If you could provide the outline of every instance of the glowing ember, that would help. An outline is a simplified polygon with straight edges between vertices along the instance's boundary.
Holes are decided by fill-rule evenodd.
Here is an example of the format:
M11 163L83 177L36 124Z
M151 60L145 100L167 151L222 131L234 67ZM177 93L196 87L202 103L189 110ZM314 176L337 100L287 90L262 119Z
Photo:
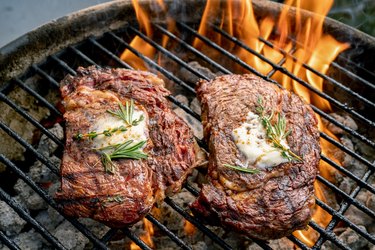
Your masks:
M184 230L185 234L189 236L194 235L196 231L196 227L187 220L184 220ZM192 215L191 212L190 214Z
M325 76L330 65L341 52L349 48L348 44L338 42L331 36L323 33L323 27L324 19L334 0L319 1L286 0L285 4L277 21L271 16L266 16L259 20L255 18L251 0L235 1L231 0L223 1L208 0L201 21L198 32L230 52L265 76L274 69L271 65L252 53L230 41L214 29L211 25L219 23L219 27L228 34L235 37L253 51L267 58L270 62L277 64L284 59L283 67L289 72L320 92L324 92L324 79L308 69L309 67ZM330 103L282 72L277 71L270 76L286 88L298 94L307 102L312 104L324 112L332 112ZM216 61L220 61L222 54L212 49L198 38L194 38L193 46ZM318 236L317 232L309 228L305 230L295 231L294 235L309 246L313 246ZM314 206L312 219L324 229L332 217L319 206ZM155 50L137 36L130 44L136 49L150 58L155 57ZM152 37L149 21L145 14L139 7L137 1L133 1L141 27L151 39ZM144 69L143 62L133 54L126 50L120 58L138 69ZM332 153L333 146L321 138L322 153L337 163L341 164ZM335 170L321 160L320 167L320 174L328 180L333 181L332 177ZM316 196L324 202L325 198L322 186L317 181L314 185ZM321 119L317 114L319 130L332 138L337 139L322 123ZM225 66L236 72L246 73L246 71L238 65L233 68L233 63ZM173 20L167 19L168 28L171 32L175 32L175 26ZM194 227L185 222L185 232L189 233ZM302 8L317 14L302 15ZM165 48L168 42L168 38L163 38L162 44ZM272 43L272 47L265 44L259 37ZM165 10L164 4L158 0L159 5ZM222 17L220 22L216 22L218 17Z

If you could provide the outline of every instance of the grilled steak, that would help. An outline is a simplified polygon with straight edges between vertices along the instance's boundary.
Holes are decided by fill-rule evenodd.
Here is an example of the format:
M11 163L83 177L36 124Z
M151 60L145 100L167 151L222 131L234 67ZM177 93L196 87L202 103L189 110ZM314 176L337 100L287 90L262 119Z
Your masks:
M165 97L170 94L163 86L163 81L151 73L122 69L101 69L93 67L79 68L77 77L68 76L63 80L61 90L65 112L64 116L66 123L66 141L61 168L61 190L56 194L56 198L63 207L66 214L71 216L90 217L113 227L121 227L137 222L151 209L155 202L161 201L166 195L178 192L187 176L197 164L198 147L188 126L177 116L172 111ZM125 157L114 158L110 161L104 156L114 155L114 148L125 141L132 142L129 147L143 140L146 142L137 154L133 154L139 160ZM121 102L124 113L130 110L131 103L133 108L131 112L134 117L133 125L126 124L125 120L114 114L121 111Z
M297 96L272 84L252 75L225 75L208 82L202 80L197 87L197 93L202 106L202 118L205 138L208 142L210 155L207 178L209 183L204 184L196 201L191 205L191 209L196 216L215 224L219 223L229 229L237 231L257 239L271 239L280 238L291 234L294 230L305 228L311 217L311 208L314 203L314 192L313 183L317 174L320 155L319 135L317 128L317 121L310 107ZM278 115L285 117L286 131L290 130L290 134L285 139L292 152L301 157L304 161L288 160L283 159L282 163L270 166L264 166L269 162L273 163L274 159L265 160L263 165L258 162L250 162L241 147L241 138L234 139L238 130L249 118L249 114L259 114L260 103L269 118L270 113L275 112L270 124L278 123ZM254 169L253 173L247 173L240 170L245 169ZM249 122L247 134L253 133ZM273 147L268 137L262 138ZM250 155L259 149L255 148L251 151L247 151ZM239 171L227 165L239 167ZM253 140L262 140L261 136ZM248 166L240 164L248 162Z

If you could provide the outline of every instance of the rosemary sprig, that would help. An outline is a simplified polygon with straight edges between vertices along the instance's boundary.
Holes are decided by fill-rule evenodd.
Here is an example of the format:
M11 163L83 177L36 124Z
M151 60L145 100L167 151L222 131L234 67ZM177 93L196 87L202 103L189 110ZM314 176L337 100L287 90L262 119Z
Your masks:
M133 120L134 108L134 102L132 98L130 101L126 101L125 108L121 102L118 103L119 109L115 111L111 110L107 110L107 112L125 121L126 125L127 126L120 126L112 129L108 129L101 132L92 131L88 133L84 134L82 133L78 133L72 137L74 138L72 139L80 140L88 138L89 139L93 139L100 135L104 135L108 137L113 135L115 132L119 131L123 132L127 131L127 128L133 126L137 126L140 122L144 120L144 116L142 115L137 119Z
M291 134L291 130L286 131L286 121L285 116L281 116L279 112L276 123L273 125L271 121L274 115L273 111L269 116L265 115L265 109L263 105L263 100L260 95L258 98L258 105L259 105L256 109L260 117L261 122L266 131L267 140L268 138L272 143L274 147L281 150L281 155L289 161L294 161L301 162L302 158L283 145L280 140L284 139Z
M241 167L228 164L223 164L223 166L236 170L247 173L253 174L257 174L261 172L261 171L257 169L253 169L245 168Z
M149 156L142 151L142 147L146 144L146 140L138 142L132 146L133 140L127 140L126 142L118 144L108 146L96 149L101 153L101 161L103 165L106 172L114 174L118 169L116 165L111 161L114 159L126 158L139 160L140 159L145 159ZM104 152L111 149L111 153Z
M104 136L108 137L112 136L115 132L119 131L123 132L127 131L127 129L126 127L122 125L123 126L116 127L112 129L107 129L101 132L92 131L86 134L78 133L72 137L76 140L81 140L86 138L91 139L93 139L100 135L104 135Z
M119 109L115 111L111 110L107 110L107 112L123 120L129 126L137 126L143 119L144 121L144 116L142 115L137 119L133 120L134 106L134 102L132 98L129 103L129 101L126 101L125 106L125 108L121 102L118 103Z

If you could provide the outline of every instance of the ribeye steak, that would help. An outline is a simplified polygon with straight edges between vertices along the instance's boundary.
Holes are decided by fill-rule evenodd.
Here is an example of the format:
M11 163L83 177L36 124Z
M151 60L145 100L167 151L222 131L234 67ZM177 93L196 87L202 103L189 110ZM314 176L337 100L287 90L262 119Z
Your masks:
M189 127L172 111L166 96L170 94L164 87L162 80L151 73L139 71L122 69L103 69L92 66L88 68L79 67L77 77L67 76L62 82L61 92L65 109L64 117L66 124L66 141L61 168L61 190L56 194L56 198L63 207L66 214L79 217L90 217L113 227L121 227L135 223L143 217L151 209L155 202L159 202L168 194L172 194L179 191L183 182L196 165L199 148ZM133 124L129 124L124 118L115 114L121 112L133 116ZM138 143L142 145L136 152L129 150ZM124 149L132 152L123 153ZM126 141L130 145L123 145ZM136 158L130 158L129 154ZM108 159L108 155L114 158Z
M254 238L263 239L274 239L289 235L295 230L305 228L311 217L311 208L314 203L314 190L313 183L317 174L320 157L319 135L317 127L317 120L311 108L301 98L287 90L283 90L272 84L252 75L224 75L210 81L201 81L197 87L197 94L202 106L202 119L205 139L207 140L210 154L207 178L209 183L203 185L198 198L191 206L193 213L197 216L209 222L222 225L226 228L240 232ZM283 118L286 126L285 131L291 131L285 138L286 142L282 144L301 157L303 161L291 160L281 157L281 151L276 148L268 136L260 133L264 126L260 118L259 107L263 107L265 117L270 117L274 113L269 124L274 125ZM272 149L266 155L262 152L256 155L265 142L269 143L267 147ZM232 166L254 170L252 174L231 168ZM248 155L257 157L256 161L249 160ZM277 156L281 159L281 163L275 164ZM241 132L245 138L237 136ZM256 137L246 137L252 134ZM253 143L259 147L252 147Z

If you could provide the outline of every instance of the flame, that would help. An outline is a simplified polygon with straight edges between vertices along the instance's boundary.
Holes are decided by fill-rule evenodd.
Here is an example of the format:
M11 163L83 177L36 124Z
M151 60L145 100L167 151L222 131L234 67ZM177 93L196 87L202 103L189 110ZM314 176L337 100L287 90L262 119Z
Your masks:
M148 37L151 37L153 33L150 21L149 20L148 15L140 6L137 0L131 0L134 7L138 21L139 21L140 29L145 32ZM140 38L139 36L135 36L133 40L130 42L130 46L136 50L142 52L146 56L152 58L155 53L155 48L153 47L145 41ZM142 70L148 70L142 59L138 57L133 53L127 49L121 54L120 58L134 68Z
M146 243L150 248L155 248L155 245L152 239L152 237L154 234L154 229L152 223L146 219L143 219L144 229L145 233L140 236L140 239ZM131 242L130 247L131 250L141 250L141 248L133 242Z
M319 1L286 0L278 19L271 16L265 16L258 20L254 14L251 0L230 0L226 1L208 0L199 26L198 33L208 38L233 54L262 74L268 74L285 88L296 93L308 103L310 103L325 112L331 112L332 108L329 102L298 82L303 81L320 92L324 92L324 79L308 68L325 75L330 65L341 52L349 48L349 44L337 41L330 35L323 33L323 25L325 17L333 4L333 0ZM316 204L313 209L312 219L324 229L332 217ZM199 38L195 38L192 43L194 47L213 59L220 60L221 54L204 43ZM306 230L298 230L293 234L309 246L313 246L318 236L311 227ZM152 31L146 15L139 7L137 1L133 0L134 5L141 28L145 31L147 36L152 37ZM155 55L155 50L136 36L131 43L134 48L151 58ZM253 51L252 53L230 41L212 28L212 25L217 23L224 32L235 37ZM120 58L129 63L134 63L136 69L145 69L143 62L126 49ZM333 176L336 170L328 164L322 161L319 166L320 174L329 181L334 182ZM274 72L271 64L260 59L254 52L260 54L276 65L283 61L282 67L301 80L293 79L283 72L279 71ZM334 146L321 138L322 153L340 165L334 154ZM314 182L315 195L322 201L327 201L320 183ZM321 118L317 115L319 130L325 133L333 139L338 140L323 124ZM223 66L230 67L233 71L244 73L244 69L231 63ZM168 28L170 32L175 32L175 23L167 17ZM185 233L191 232L196 228L186 221L185 226ZM169 39L163 36L162 46L166 47ZM307 10L316 14L304 15L301 10ZM162 0L158 0L158 4L165 10L165 6ZM271 42L273 46L263 43L262 39ZM220 23L216 21L217 17L221 17Z

